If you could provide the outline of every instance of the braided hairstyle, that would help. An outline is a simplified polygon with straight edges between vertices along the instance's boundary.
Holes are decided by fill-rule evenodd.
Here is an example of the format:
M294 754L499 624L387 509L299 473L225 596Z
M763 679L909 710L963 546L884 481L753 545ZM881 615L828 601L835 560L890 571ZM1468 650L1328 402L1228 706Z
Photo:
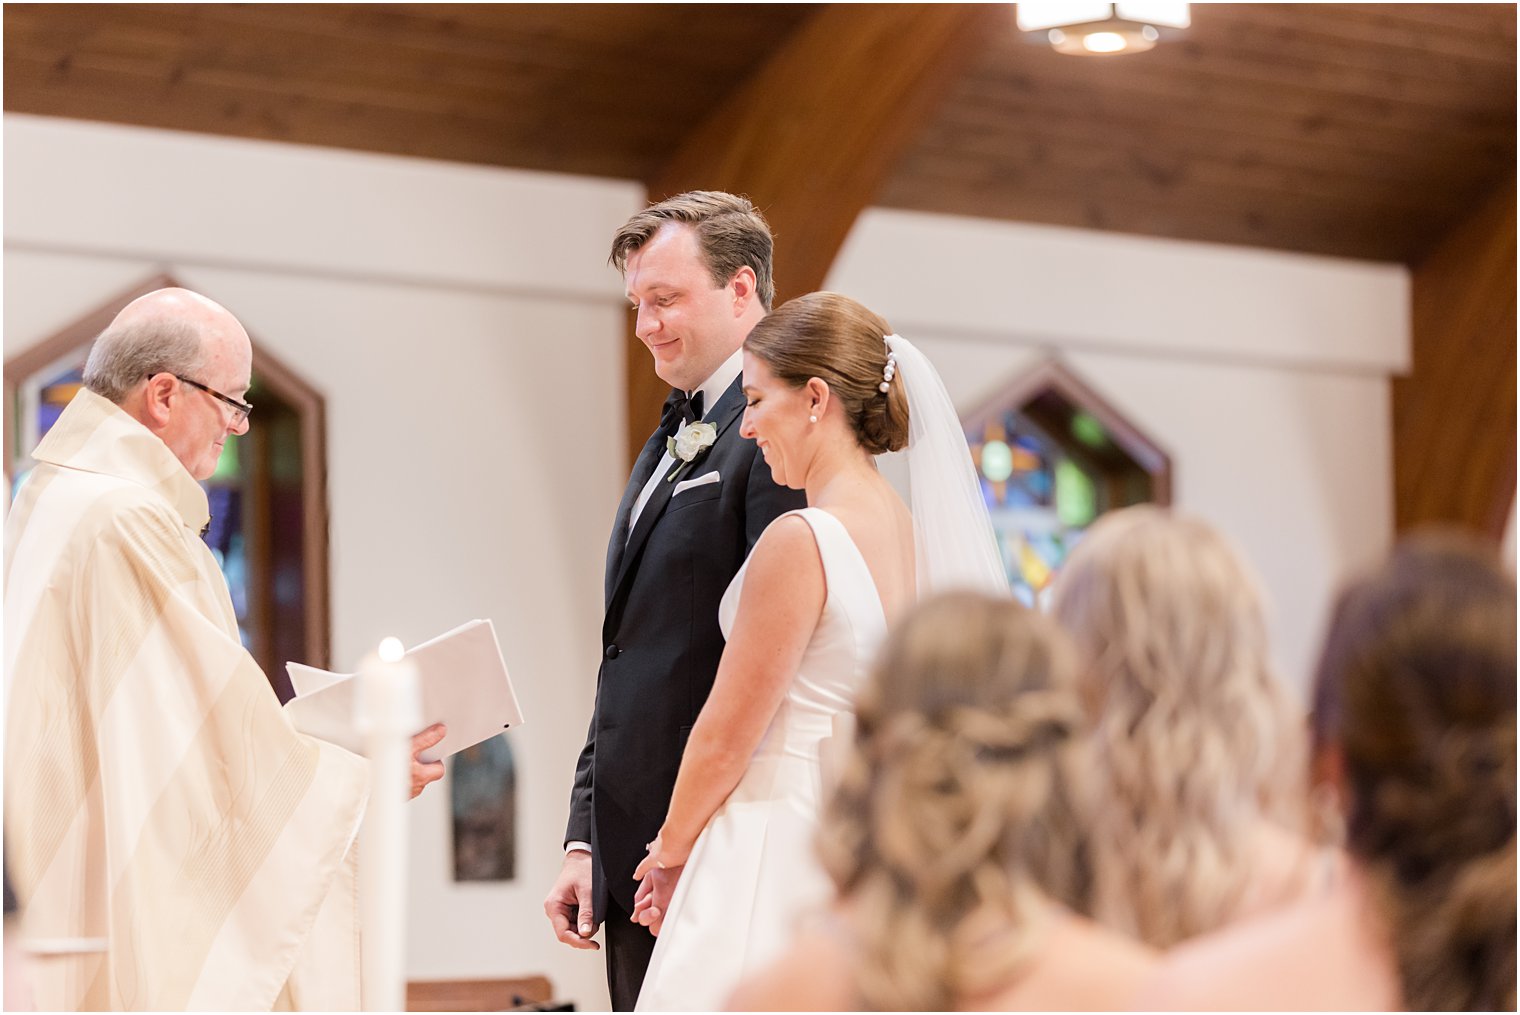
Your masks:
M1256 583L1228 542L1206 523L1147 505L1105 513L1068 558L1055 584L1051 611L1077 644L1083 699L1095 716L1092 840L1094 895L1086 909L1107 925L1159 949L1218 928L1235 918L1261 874L1252 846L1265 818L1301 827L1305 753L1303 719L1270 665L1266 630Z
M1446 534L1417 537L1400 544L1384 566L1347 589L1338 601L1316 678L1313 730L1316 751L1338 751L1346 787L1347 849L1372 884L1374 902L1390 929L1407 1010L1514 1010L1516 999L1516 583L1488 552L1462 537Z
M850 910L857 943L856 987L861 1004L876 1010L945 1010L961 999L1005 985L1018 974L1042 939L1047 896L1067 901L1079 895L1082 866L1076 832L1075 746L1080 735L1081 711L1073 685L1073 657L1053 623L1013 602L962 592L931 599L914 610L890 636L858 704L856 736L837 789L825 810L818 839L824 864Z

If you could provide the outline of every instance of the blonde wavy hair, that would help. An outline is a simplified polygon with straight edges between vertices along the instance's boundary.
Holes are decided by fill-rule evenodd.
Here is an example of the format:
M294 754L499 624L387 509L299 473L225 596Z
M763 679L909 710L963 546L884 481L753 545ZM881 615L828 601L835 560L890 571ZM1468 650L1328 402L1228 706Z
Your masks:
M1082 735L1082 713L1075 691L1073 655L1055 624L1013 602L957 592L924 602L890 635L858 704L856 737L836 791L824 812L819 837L821 856L849 912L856 948L855 982L860 1003L874 1010L940 1010L1012 982L1043 940L1047 897L1069 902L1080 895L1084 868L1077 831L1077 746Z
M1226 540L1207 524L1150 505L1107 513L1087 532L1062 569L1053 589L1052 613L1074 640L1081 658L1080 685L1095 726L1091 855L1094 871L1089 911L1096 919L1161 949L1225 924L1238 914L1259 874L1253 843L1267 817L1299 831L1306 773L1303 716L1270 666L1266 629L1256 582Z
M1375 905L1389 928L1406 1010L1515 1010L1516 995L1516 588L1491 553L1467 539L1447 534L1416 537L1401 544L1383 567L1347 588L1336 607L1317 675L1313 726L1316 752L1337 752L1346 792L1348 851L1369 880Z

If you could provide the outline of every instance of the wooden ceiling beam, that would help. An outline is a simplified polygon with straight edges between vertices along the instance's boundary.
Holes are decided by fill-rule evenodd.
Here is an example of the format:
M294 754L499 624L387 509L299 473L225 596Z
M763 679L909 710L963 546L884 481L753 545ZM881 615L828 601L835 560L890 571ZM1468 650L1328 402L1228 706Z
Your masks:
M1395 520L1400 533L1422 524L1445 523L1471 530L1497 541L1501 538L1516 491L1516 399L1517 262L1515 178L1511 177L1443 240L1412 272L1412 359L1410 375L1393 380Z
M670 161L647 181L652 200L698 187L745 193L762 208L776 231L778 300L819 287L848 231L979 45L989 13L982 4L838 4L825 6L797 30L766 63L684 140Z
M766 216L774 232L777 302L819 288L859 213L873 203L880 188L951 85L984 42L992 19L1007 15L994 4L835 4L823 6L793 32L760 69L736 88L708 118L682 139L670 161L647 180L651 201L696 188L746 194ZM630 461L653 425L666 390L630 329L628 356Z

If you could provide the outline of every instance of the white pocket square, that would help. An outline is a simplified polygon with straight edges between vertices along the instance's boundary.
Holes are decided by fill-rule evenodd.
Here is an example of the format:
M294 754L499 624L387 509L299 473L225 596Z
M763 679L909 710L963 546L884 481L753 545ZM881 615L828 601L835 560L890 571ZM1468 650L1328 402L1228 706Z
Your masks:
M677 484L672 493L673 498L690 489L720 482L721 475L715 471L690 480L683 481Z

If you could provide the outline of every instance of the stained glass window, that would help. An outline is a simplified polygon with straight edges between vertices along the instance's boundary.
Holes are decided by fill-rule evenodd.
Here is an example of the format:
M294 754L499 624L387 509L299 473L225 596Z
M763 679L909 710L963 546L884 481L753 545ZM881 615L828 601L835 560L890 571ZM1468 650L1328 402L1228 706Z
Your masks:
M1097 516L1108 509L1147 501L1168 502L1171 467L1165 455L1067 369L1052 360L1013 384L1003 398L965 418L966 434L1014 594L1029 606L1043 605L1044 595L1065 559Z
M84 354L82 349L77 355L68 358L39 373L23 392L23 417L20 421L19 441L27 454L51 428L82 385ZM12 479L10 494L12 500L31 470L32 464L28 454L16 458L18 468Z

